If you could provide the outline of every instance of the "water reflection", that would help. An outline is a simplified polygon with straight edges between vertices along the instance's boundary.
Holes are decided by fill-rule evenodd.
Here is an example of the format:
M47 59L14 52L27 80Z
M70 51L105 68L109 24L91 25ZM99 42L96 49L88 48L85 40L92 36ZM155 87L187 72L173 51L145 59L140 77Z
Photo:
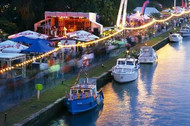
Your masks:
M103 107L103 104L102 104L98 106L94 109L90 111L83 113L75 115L71 115L71 114L67 112L66 114L65 112L65 115L58 117L59 118L54 121L50 122L51 123L47 125L50 126L61 126L65 125L72 126L94 126L96 121L97 121L97 120L101 115ZM84 120L85 118L85 122Z

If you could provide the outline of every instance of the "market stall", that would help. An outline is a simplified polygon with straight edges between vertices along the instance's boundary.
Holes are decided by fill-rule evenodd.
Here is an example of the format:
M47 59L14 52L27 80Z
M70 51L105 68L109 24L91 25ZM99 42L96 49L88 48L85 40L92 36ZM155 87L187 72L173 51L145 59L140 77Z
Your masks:
M6 68L7 67L11 67L13 65L26 61L26 57L25 54L13 53L0 53L0 69ZM19 67L11 71L4 73L0 75L0 78L6 79L7 78L15 78L20 76L25 77L26 75L26 67L24 65L21 67Z

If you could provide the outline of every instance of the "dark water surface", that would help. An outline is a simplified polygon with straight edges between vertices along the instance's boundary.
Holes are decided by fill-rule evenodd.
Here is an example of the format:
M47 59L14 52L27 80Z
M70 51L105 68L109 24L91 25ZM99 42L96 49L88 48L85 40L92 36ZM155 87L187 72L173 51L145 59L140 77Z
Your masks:
M181 43L174 43L168 44L164 47L157 51L158 57L158 62L154 64L146 64L140 65L139 74L138 79L130 83L122 84L118 84L114 82L110 82L103 88L103 92L105 97L104 101L104 105L91 111L77 115L73 116L67 113L65 113L58 117L52 120L48 125L51 126L95 126L93 125L102 126L167 126L190 126L190 42L190 38L184 38L184 41Z

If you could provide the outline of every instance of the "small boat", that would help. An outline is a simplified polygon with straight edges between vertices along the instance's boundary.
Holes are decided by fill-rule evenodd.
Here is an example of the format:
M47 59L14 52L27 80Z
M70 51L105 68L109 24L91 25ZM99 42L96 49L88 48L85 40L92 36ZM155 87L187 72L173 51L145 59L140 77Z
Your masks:
M183 38L180 34L176 33L172 33L174 34L170 34L169 37L169 41L172 42L182 42Z
M157 59L158 58L157 55L155 51L152 47L148 46L144 46L140 48L140 54L138 58L138 63L154 63Z
M117 58L117 62L116 64L112 69L112 73L111 73L115 81L120 82L118 83L123 83L132 81L136 80L138 76L138 72L139 66L137 63L137 59L131 58L119 58L118 60Z
M78 83L70 88L70 92L66 97L65 101L65 105L67 106L69 112L73 114L75 114L83 112L90 110L103 103L104 96L102 91L97 91L96 79L94 78L81 78Z
M190 27L186 25L186 26L181 27L180 32L180 33L183 37L187 37L190 36Z

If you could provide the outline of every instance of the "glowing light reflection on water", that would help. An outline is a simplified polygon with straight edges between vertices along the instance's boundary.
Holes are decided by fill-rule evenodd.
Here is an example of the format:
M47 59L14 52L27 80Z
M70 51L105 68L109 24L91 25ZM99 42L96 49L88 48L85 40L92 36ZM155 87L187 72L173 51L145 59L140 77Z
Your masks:
M140 66L139 75L138 79L133 82L125 84L118 84L114 82L108 83L103 89L104 94L105 98L103 107L99 110L95 110L75 116L73 116L66 114L61 115L59 118L53 120L49 125L70 125L74 126L79 125L86 125L91 126L95 125L100 126L148 126L152 125L161 126L180 126L178 125L189 126L190 124L190 76L190 45L189 38L185 38L182 44L174 43L168 44L157 52L158 56L158 62L154 64L144 64ZM78 120L74 120L71 118L79 118ZM61 124L57 124L60 120Z

